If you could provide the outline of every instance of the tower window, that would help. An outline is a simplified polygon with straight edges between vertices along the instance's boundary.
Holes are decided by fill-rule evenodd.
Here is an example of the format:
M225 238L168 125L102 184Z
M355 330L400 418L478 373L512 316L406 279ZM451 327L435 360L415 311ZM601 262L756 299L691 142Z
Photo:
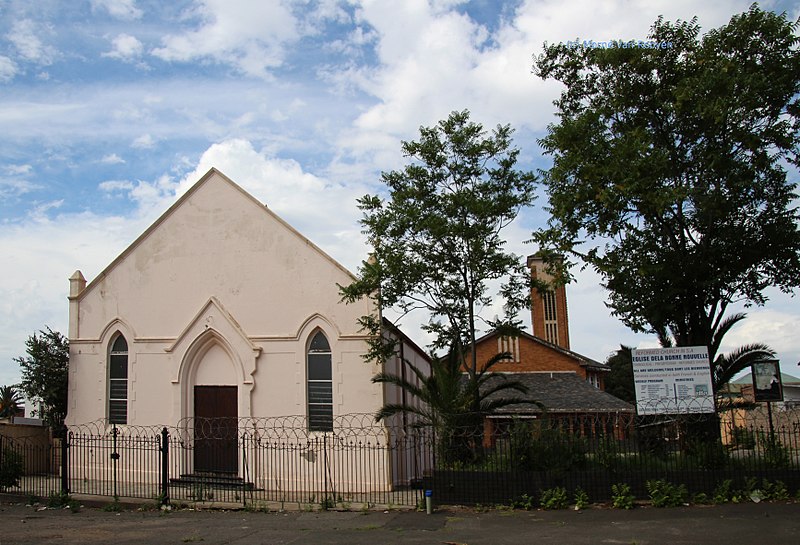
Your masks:
M543 294L544 318L545 338L549 343L558 344L558 332L557 311L555 291L548 291Z

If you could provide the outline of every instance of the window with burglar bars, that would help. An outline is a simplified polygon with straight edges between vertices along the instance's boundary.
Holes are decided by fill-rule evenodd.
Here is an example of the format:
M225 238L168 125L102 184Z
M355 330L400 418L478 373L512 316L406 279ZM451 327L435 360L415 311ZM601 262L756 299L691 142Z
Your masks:
M330 346L326 336L319 330L312 338L307 355L307 392L308 414L308 431L333 431L333 392L332 369L332 358Z
M109 395L108 416L109 423L120 424L127 424L128 358L128 345L123 335L119 334L114 341L111 348L109 356L109 386L108 391Z

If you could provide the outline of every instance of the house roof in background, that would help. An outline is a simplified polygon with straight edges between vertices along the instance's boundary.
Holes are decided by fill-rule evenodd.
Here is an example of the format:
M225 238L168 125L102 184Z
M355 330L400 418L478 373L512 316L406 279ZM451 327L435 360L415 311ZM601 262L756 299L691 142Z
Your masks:
M634 412L634 406L592 386L578 375L571 372L528 372L524 373L497 373L509 380L516 380L528 388L528 393L520 393L512 390L500 393L489 397L518 397L524 402L507 406L497 410L497 415L541 413L543 409L534 402L541 403L547 411L557 413L572 412L588 413L597 412ZM491 384L495 381L504 379L497 376L486 384Z
M784 385L789 384L800 384L800 378L790 375L786 373L781 373L781 381ZM747 374L731 382L732 384L745 385L752 385L752 378L751 374Z

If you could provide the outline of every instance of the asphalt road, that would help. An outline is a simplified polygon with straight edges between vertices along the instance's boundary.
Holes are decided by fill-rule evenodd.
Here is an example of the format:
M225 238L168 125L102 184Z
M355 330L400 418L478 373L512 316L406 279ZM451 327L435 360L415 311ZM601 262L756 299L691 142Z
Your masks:
M138 544L142 543L175 544L327 544L346 545L407 544L486 545L521 544L610 544L641 545L661 544L754 545L797 545L800 541L800 504L768 503L662 509L642 507L627 511L596 507L583 511L523 511L495 510L480 512L464 508L442 510L430 515L412 511L332 512L271 512L184 510L163 513L156 511L125 511L118 513L85 507L75 514L68 509L48 509L5 503L0 506L0 545L49 544Z

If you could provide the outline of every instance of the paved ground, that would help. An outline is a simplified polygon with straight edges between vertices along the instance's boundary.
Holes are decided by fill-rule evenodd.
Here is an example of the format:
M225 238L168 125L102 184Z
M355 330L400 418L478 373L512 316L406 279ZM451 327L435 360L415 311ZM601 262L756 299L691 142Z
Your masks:
M127 511L116 513L85 507L75 514L68 509L46 510L7 502L0 505L0 545L49 544L128 544L151 543L178 544L339 544L346 545L411 544L486 545L521 544L616 544L635 545L667 544L748 545L797 545L800 541L800 504L750 504L664 509L640 507L630 511L596 508L580 511L514 511L496 510L481 512L465 509L442 510L430 515L411 511L367 512L296 512L200 511L184 510L162 513L155 511Z

